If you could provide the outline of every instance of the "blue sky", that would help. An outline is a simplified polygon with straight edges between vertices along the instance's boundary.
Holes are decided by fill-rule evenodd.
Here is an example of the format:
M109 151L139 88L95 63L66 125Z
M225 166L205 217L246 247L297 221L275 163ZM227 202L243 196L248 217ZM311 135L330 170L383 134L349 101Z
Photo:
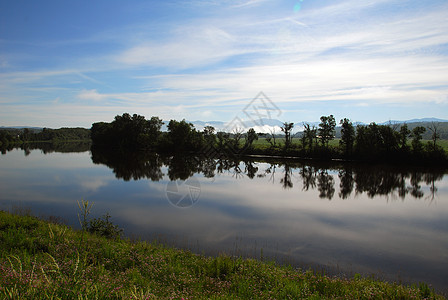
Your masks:
M236 117L244 118L243 110L260 91L264 92L282 112L276 118L288 122L318 121L320 116L334 114L337 120L347 117L354 121L379 122L427 117L448 118L448 1L366 0L295 0L250 0L122 1L114 0L92 1L14 1L0 1L0 126L26 125L51 127L74 126L90 127L95 121L112 121L114 116L126 112L177 120L230 121Z

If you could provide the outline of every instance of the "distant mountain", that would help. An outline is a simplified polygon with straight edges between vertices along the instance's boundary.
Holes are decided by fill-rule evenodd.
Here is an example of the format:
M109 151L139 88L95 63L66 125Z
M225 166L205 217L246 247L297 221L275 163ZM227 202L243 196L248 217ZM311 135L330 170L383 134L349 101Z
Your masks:
M0 129L24 129L26 128L36 130L40 130L44 129L42 127L38 127L24 126L0 126Z
M271 133L269 132L281 133L281 128L284 122L277 119L268 119L246 120L235 119L229 122L215 121L203 121L199 120L195 121L190 121L198 131L202 131L205 126L212 126L215 128L215 132L224 131L231 132L234 130L235 126L246 131L250 128L254 128L256 132ZM448 120L433 118L424 118L420 119L414 119L401 121L393 120L381 123L377 123L380 125L408 123L406 124L417 123L444 122L448 122ZM302 121L294 123L294 128L293 132L300 132L305 128L303 127L304 123L308 124L317 128L320 122L307 122ZM354 122L355 125L368 125L361 122ZM166 130L166 124L162 130Z
M197 130L201 131L207 126L212 126L215 128L215 132L223 131L228 132L233 132L237 128L240 130L248 131L247 130L253 127L256 132L262 132L267 133L271 131L281 132L280 128L284 123L280 121L275 119L267 119L247 120L235 119L229 122L215 121L188 121L192 123Z
M435 118L422 118L420 119L413 119L402 121L394 120L386 121L388 122L379 123L380 125L395 124L407 123L407 124L411 123L415 123L434 122L448 122L448 120Z
M198 120L194 121L190 121L198 131L202 131L207 126L212 126L215 128L215 132L223 131L232 132L237 127L241 130L247 131L248 129L253 128L259 133L271 133L282 134L281 128L284 122L277 119L265 119L247 120L235 119L229 122L217 121L204 121ZM401 124L406 123L411 129L416 126L429 126L429 123L433 122L448 123L448 120L435 118L422 118L420 119L413 119L401 121L393 120L377 124L381 125L396 124ZM294 123L294 133L303 131L303 125L305 123L317 128L321 122L308 122L300 121ZM43 127L21 126L0 126L0 129L15 129L17 130L27 128L34 131L41 131ZM161 129L163 131L167 131L167 126L169 122L165 121ZM368 125L361 122L353 122L354 125ZM335 131L340 131L338 126ZM428 125L424 124L428 122Z
M202 131L205 126L213 126L216 132L222 131L231 132L237 127L241 130L246 131L250 128L254 128L257 133L273 133L282 135L281 126L282 128L284 122L277 119L240 120L235 119L229 122L215 121L190 121L198 131ZM448 123L448 120L433 118L423 118L421 119L413 119L401 121L393 120L377 124L381 125L396 124L401 124L406 123L411 130L416 126L422 126L427 127L432 122ZM303 125L305 123L318 128L320 121L316 122L306 122L302 121L300 122L295 122L293 133L302 132L304 129ZM336 137L340 137L340 127L336 126ZM361 122L353 122L354 125L369 125ZM166 124L162 130L166 131ZM442 132L444 132L443 128Z

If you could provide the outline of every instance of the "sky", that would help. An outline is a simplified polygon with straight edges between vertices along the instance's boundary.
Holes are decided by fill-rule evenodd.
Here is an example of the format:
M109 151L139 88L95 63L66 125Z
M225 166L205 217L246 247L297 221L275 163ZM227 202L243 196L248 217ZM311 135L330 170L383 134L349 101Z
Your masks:
M0 126L79 127L90 128L92 123L102 121L111 122L115 116L126 112L150 117L157 116L164 120L177 119L232 122L235 118L245 120L257 117L270 117L286 122L317 122L322 115L333 114L337 120L348 118L354 122L379 122L429 117L448 119L448 0L420 1L392 0L248 0L120 1L116 0L38 1L0 1Z

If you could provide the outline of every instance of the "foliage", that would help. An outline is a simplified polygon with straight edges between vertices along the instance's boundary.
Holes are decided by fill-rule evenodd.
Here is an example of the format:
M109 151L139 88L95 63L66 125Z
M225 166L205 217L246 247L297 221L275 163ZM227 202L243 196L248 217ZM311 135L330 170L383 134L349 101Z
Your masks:
M117 148L137 149L147 144L150 140L150 122L145 119L145 117L135 114L132 116L126 112L121 116L117 115L112 123L108 123L102 122L93 124L91 129L93 145L105 145Z
M89 202L88 200L81 199L81 203L80 201L77 201L78 209L79 207L78 219L81 226L82 230L87 230L88 226L88 216L90 215L91 209L93 205L93 202Z
M398 135L398 142L400 145L402 151L407 150L408 146L407 145L407 140L411 132L408 128L407 124L403 124L400 128Z
M288 149L291 145L292 141L291 132L294 126L294 123L291 123L285 122L281 128L285 135L285 149Z
M258 135L253 128L250 128L247 132L245 138L245 148L252 148L252 145L254 141L258 140Z
M86 228L88 232L102 236L107 238L114 239L119 238L123 230L118 227L118 225L113 224L110 220L110 216L108 213L101 218L94 218L89 221Z
M312 128L309 123L304 123L304 129L301 140L303 149L306 149L308 145L308 149L311 151L313 148L313 141L317 139L317 130L314 125Z
M321 122L319 125L318 134L319 132L320 139L322 146L328 148L328 142L334 138L336 123L335 119L333 115L329 115L331 116L321 116L321 119L320 117Z
M168 140L168 144L163 146L166 149L172 149L176 151L196 151L200 150L204 146L204 142L202 134L195 129L193 124L185 121L185 119L181 121L171 120L168 125L168 135L167 133Z
M426 128L421 126L418 126L413 129L411 133L413 139L412 140L412 147L414 152L418 153L422 151L423 147L422 143L421 142L422 138L422 134L426 131Z
M437 149L437 142L440 138L440 133L439 124L434 122L432 122L428 128L428 129L431 133L432 146L432 150L436 151Z
M5 147L11 144L19 144L40 141L38 142L47 141L57 142L70 141L83 141L90 140L90 130L83 128L66 128L54 129L44 128L41 130L25 128L23 129L0 129L0 147Z
M306 123L299 143L295 142L292 133L294 123L285 122L281 128L285 141L283 146L275 140L279 137L273 130L270 134L257 134L252 127L245 133L243 128L233 128L232 132L215 132L215 128L207 125L202 132L195 129L193 124L184 120L180 121L170 120L167 132L161 132L162 121L157 117L152 117L150 121L146 121L142 116L125 114L116 117L112 123L94 123L91 130L92 139L95 146L101 145L124 150L149 149L160 153L173 154L181 152L204 154L215 157L224 156L238 156L254 154L305 157L321 159L329 159L340 158L367 161L439 163L448 164L448 157L446 153L438 144L445 128L439 123L432 123L428 129L432 132L432 144L423 144L422 139L425 131L425 127L393 124L381 125L374 123L354 126L348 118L341 119L339 133L341 138L337 143L333 143L336 132L336 122L333 115L321 116L318 128ZM257 142L260 135L270 146ZM408 138L412 138L411 149L408 144Z
M89 234L85 236L85 247L79 247L80 233L62 225L51 224L30 216L18 216L0 211L0 298L11 299L149 299L157 298L192 299L319 299L323 298L354 299L444 299L423 283L409 287L393 283L389 283L357 275L353 278L339 278L326 276L310 271L303 271L250 259L243 259L221 255L217 257L205 257L188 252L169 248L159 244L143 242L133 243L121 239L111 240L97 235Z
M345 118L344 119L340 121L341 127L342 127L341 132L341 139L339 143L343 150L345 155L349 156L352 154L354 145L355 137L356 136L354 127L352 123L349 119Z
M357 156L361 158L369 158L373 160L378 158L381 159L393 159L399 154L400 144L400 139L403 143L403 137L400 138L400 134L387 125L379 125L375 123L372 123L367 126L358 125L356 131L355 147Z
M216 137L214 133L215 132L215 128L212 126L205 126L203 132L204 139L206 143L211 145L215 145L216 141Z

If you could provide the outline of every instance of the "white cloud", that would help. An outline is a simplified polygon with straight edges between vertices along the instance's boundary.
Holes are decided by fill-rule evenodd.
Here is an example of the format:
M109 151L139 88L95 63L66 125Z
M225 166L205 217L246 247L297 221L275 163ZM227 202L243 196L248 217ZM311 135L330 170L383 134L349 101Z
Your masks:
M264 91L283 110L290 112L298 111L306 103L351 101L354 105L393 103L410 105L430 103L447 104L448 87L445 79L448 72L448 62L445 46L448 42L448 19L446 15L447 4L439 2L420 6L414 10L410 9L411 2L399 0L340 1L321 6L316 3L304 2L301 11L295 15L291 5L274 1L254 0L236 1L192 0L182 4L185 9L194 5L195 17L167 21L156 26L158 33L153 24L132 24L120 30L113 40L123 46L119 52L112 53L105 50L101 59L94 60L103 53L78 58L75 62L84 62L74 67L61 66L50 68L44 64L40 71L33 69L0 73L0 102L2 106L1 117L15 111L17 116L25 116L37 122L56 119L48 113L67 118L59 122L82 120L88 124L101 119L110 120L114 115L128 111L147 115L157 115L167 119L218 119L227 122L260 91ZM57 112L69 109L82 117ZM40 118L35 111L39 111L44 117Z
M241 8L243 7L259 5L263 3L263 2L272 1L270 0L247 0L245 1L240 1L241 3L234 4L233 7L237 8Z
M212 26L205 27L199 26L191 26L187 28L177 29L174 33L174 37L167 41L149 41L132 47L117 57L117 61L126 64L137 66L146 65L160 67L167 67L173 69L183 69L191 67L203 66L220 61L239 53L232 45L234 41L233 37L225 31L219 28Z
M103 95L98 93L97 90L93 89L94 90L83 90L76 96L80 99L86 100L101 101L108 98L108 96L107 95Z

